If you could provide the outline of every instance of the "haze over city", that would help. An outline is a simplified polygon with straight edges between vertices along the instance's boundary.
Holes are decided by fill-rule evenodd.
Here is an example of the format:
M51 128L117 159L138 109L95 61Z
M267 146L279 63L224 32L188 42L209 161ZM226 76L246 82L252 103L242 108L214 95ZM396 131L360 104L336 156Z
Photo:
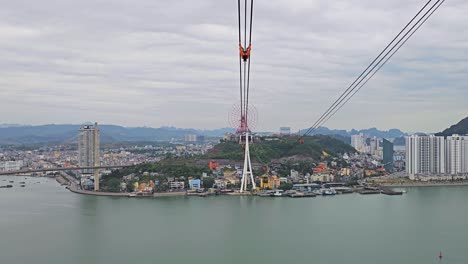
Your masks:
M0 13L0 49L2 73L0 95L4 99L0 107L0 118L3 123L38 124L95 121L130 126L169 126L203 128L228 127L227 116L232 105L238 101L238 73L236 9L238 3L212 0L200 1L57 1L45 0L33 5L28 1L3 1ZM421 1L298 1L272 1L256 2L252 58L251 101L259 111L258 131L276 131L281 124L301 129L310 126L325 108L339 95L421 6ZM324 126L343 129L377 127L381 129L397 128L410 132L420 131L438 132L466 116L467 80L467 18L468 2L459 0L447 2L384 68L334 117Z

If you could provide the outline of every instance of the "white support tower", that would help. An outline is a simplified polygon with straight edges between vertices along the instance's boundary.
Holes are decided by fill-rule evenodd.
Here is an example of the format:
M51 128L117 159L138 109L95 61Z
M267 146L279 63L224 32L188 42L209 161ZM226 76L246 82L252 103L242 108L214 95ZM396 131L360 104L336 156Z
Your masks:
M99 143L99 131L98 124L96 121L94 129L94 135L93 133L94 139L94 166L96 167L100 166ZM100 179L99 174L99 170L98 168L94 168L94 191L99 191L100 187L99 183Z
M251 137L247 131L245 134L245 154L244 161L243 172L241 180L241 184L240 193L242 193L247 190L248 181L249 177L252 185L252 187L253 191L256 187L254 178L252 168L250 156L249 142ZM241 143L242 141L242 135L241 137Z

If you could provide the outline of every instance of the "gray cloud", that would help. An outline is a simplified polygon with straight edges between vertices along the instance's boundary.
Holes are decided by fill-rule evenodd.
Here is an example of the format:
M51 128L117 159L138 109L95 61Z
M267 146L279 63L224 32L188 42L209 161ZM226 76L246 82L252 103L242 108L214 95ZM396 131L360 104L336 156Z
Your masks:
M0 106L0 123L77 123L89 120L133 126L139 125L214 128L228 125L227 114L238 100L237 1L202 0L198 1L102 0L62 1L44 0L37 3L25 0L1 1L0 21L0 95L3 100ZM283 124L297 129L310 126L330 104L354 79L426 1L420 0L403 1L347 0L331 1L272 0L256 1L253 38L251 102L258 110L258 130L275 130ZM459 0L446 2L394 58L326 125L334 128L395 127L410 131L438 131L466 116L468 91L464 85L467 81L468 37L467 18L468 2Z

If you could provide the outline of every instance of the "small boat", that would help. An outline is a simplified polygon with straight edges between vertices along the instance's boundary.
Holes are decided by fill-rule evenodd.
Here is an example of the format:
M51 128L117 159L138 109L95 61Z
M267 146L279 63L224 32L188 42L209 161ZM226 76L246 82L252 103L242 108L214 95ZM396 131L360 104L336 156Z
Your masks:
M386 190L382 190L381 194L382 192L382 194L391 195L401 195L404 193L400 191L396 191L387 189Z
M0 186L0 188L11 188L14 186L12 185L3 185L5 186Z
M336 195L336 190L332 188L328 189L322 189L321 191L323 196L329 196Z
M272 195L272 193L268 192L260 192L256 195L262 197L271 197Z
M441 260L443 257L442 253L440 250L438 258Z
M14 183L14 181L9 181L9 183Z
M358 192L363 195L375 194L379 194L382 192L378 191L368 190L365 190Z
M25 182L18 182L21 184L25 184Z
M275 192L271 195L274 197L279 197L283 196L283 190L275 190Z
M134 193L130 193L129 192L128 197L135 197L138 196Z
M21 185L19 186L21 187L25 187L25 185L23 184Z

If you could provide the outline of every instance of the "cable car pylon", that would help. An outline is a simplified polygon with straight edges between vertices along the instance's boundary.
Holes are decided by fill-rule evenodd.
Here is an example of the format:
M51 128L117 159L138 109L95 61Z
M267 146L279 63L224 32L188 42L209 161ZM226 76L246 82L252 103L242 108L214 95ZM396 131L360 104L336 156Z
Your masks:
M247 0L242 1L238 0L238 13L239 35L238 46L239 50L240 94L240 125L236 132L239 137L239 143L243 145L244 153L244 162L241 183L240 193L248 191L249 180L254 191L256 188L255 181L252 168L250 154L250 144L254 141L250 130L248 121L249 109L250 72L250 61L252 46L251 44L252 36L253 0L250 1L250 6ZM243 19L240 18L244 15ZM247 40L247 34L249 35Z

